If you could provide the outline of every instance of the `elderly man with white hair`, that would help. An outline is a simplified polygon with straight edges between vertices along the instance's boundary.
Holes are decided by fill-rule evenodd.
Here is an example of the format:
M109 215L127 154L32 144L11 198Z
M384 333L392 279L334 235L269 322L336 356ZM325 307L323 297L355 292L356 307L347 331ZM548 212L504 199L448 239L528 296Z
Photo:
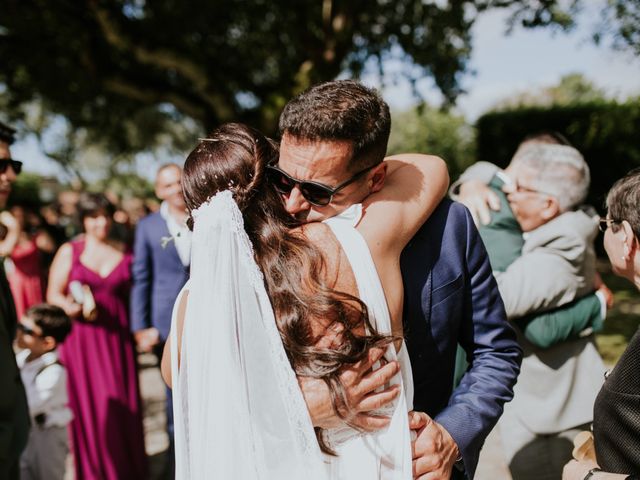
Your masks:
M509 206L523 233L522 253L502 271L495 273L508 317L514 319L564 306L594 291L596 275L593 242L597 232L598 218L593 210L579 207L587 195L590 181L589 169L581 154L572 146L531 141L524 143L516 153L509 166L503 173L494 165L479 161L461 177L461 201L472 205L490 197L488 186L495 174L502 177ZM546 349L537 347L519 335L525 354L513 401L505 407L505 412L498 424L506 457L514 480L533 478L537 480L560 478L563 464L571 458L572 440L576 433L592 421L592 403L601 385L605 368L595 346L593 335L568 339Z

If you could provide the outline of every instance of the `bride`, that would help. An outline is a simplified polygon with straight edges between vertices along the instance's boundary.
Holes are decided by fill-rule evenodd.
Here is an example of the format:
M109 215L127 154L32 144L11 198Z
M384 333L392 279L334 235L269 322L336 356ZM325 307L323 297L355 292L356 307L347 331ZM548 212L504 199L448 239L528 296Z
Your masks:
M390 315L388 305L402 305L402 284L399 271L400 253L447 191L448 175L444 163L435 157L414 154L388 157L386 187L368 197L366 209L359 204L322 223L302 224L286 212L273 171L278 158L276 146L257 131L241 124L224 124L202 140L185 161L183 188L193 230L191 278L176 301L170 338L162 360L163 377L173 386L177 479L411 479L411 448L407 413L411 408L413 392L409 360L402 339L401 314ZM385 349L384 361L399 361L402 370L391 380L399 392L395 401L381 413L391 418L387 428L369 434L349 426L349 413L338 376L342 367L366 359L373 347ZM295 375L321 378L330 389L333 408L345 422L338 428L314 430ZM383 265L396 284L384 291L377 270ZM369 181L367 168L353 183Z

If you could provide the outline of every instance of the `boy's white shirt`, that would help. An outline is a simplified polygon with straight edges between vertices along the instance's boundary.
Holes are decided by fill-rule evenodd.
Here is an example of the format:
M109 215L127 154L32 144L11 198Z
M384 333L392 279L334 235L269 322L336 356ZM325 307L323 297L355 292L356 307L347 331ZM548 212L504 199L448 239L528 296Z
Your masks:
M68 406L67 385L67 373L65 368L58 363L58 354L56 350L48 352L37 358L27 362L27 358L31 352L27 348L16 355L17 364L20 369L21 377L26 391L30 415L35 426L35 417L40 414L46 414L45 428L52 427L64 427L72 420L73 415Z

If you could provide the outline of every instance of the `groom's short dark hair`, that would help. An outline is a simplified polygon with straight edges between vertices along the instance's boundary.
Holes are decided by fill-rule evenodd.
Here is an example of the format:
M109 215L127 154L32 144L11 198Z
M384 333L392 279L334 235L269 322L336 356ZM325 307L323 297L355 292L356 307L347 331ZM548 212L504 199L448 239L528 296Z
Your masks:
M313 86L288 102L280 116L279 127L281 137L287 134L297 139L312 141L345 140L353 143L353 156L349 168L354 171L377 164L382 161L386 154L391 124L389 107L377 91L352 80L337 80L323 83Z

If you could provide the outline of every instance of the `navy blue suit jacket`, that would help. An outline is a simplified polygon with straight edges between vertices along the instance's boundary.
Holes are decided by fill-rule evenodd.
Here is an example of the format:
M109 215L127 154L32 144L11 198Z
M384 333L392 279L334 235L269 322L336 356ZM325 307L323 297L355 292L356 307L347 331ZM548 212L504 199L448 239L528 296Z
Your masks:
M468 477L473 478L477 464L479 453L485 439L501 415L504 402L511 400L522 356L514 331L507 321L502 301L494 278L486 251L467 208L445 198L405 249L400 259L404 284L404 332L412 366L415 390L414 409L428 413L449 432L459 447ZM458 387L453 389L455 362L457 343L465 349L470 366Z
M166 223L158 211L140 220L136 228L134 247L134 258L132 267L133 285L131 297L131 328L133 332L153 326L158 329L162 341L166 340L170 331L172 309L176 298L189 276L188 270L181 262L176 249L174 241L169 241L164 248L162 238L171 236Z

